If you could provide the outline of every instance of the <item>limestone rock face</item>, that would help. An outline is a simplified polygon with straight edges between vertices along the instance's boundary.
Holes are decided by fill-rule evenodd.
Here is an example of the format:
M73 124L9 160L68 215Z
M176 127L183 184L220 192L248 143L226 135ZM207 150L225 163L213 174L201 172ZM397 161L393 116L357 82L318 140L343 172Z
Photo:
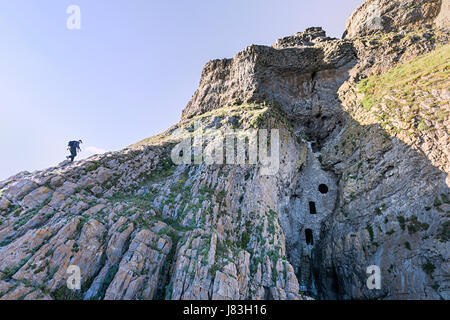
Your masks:
M184 110L181 121L161 134L124 149L36 172L22 172L0 183L0 299L312 299L450 299L449 267L450 158L450 94L448 88L449 32L432 26L400 31L391 23L378 33L364 36L364 31L351 31L345 40L329 38L321 28L315 27L278 40L272 47L251 45L231 59L210 61L204 68L198 89ZM258 145L280 155L275 160L276 170L267 175L265 163L209 163L188 152L184 163L176 165L172 156L180 155L178 142L199 130L196 126L203 128L202 140L197 146L206 149L215 138L231 133L234 141L246 142L245 133L277 128L280 142L278 150L273 139ZM440 1L424 1L420 11L424 25L439 15ZM373 290L367 286L367 269L376 265L381 271L381 287ZM81 288L71 291L67 285L71 265L79 268ZM405 11L397 1L382 2L386 18ZM415 15L407 15L400 23L416 24ZM243 143L246 155L255 145ZM361 13L363 6L351 17L354 22Z
M368 0L353 12L346 24L345 38L352 38L372 34L378 31L387 32L397 31L421 27L427 24L436 24L437 27L444 29L450 26L449 19L449 0Z
M304 32L279 40L271 47L251 45L231 59L214 60L207 63L203 69L199 87L181 115L183 120L220 107L249 102L277 101L278 103L292 105L311 89L306 87L302 90L292 90L292 86L312 83L311 78L318 72L329 70L330 72L344 66L354 58L354 54L351 44L347 41L327 38L324 31L320 28L310 28Z
M438 28L443 29L449 28L450 24L450 1L448 0L442 0L442 2L441 9L439 14L436 18L434 22Z

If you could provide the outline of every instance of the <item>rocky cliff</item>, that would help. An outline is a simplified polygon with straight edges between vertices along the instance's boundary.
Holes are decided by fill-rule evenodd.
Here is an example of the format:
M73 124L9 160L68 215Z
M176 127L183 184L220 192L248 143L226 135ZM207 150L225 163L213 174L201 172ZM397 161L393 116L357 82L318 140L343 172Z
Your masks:
M449 164L449 68L450 54L447 1L414 1L414 9L399 1L368 1L350 17L344 39L332 39L317 27L278 40L272 47L251 45L231 59L211 61L204 67L198 89L184 110L180 122L161 134L142 141L121 151L94 156L86 160L33 173L23 172L0 183L0 299L306 299L310 297L330 299L450 299L449 258L450 195ZM264 165L247 161L239 164L207 163L195 154L178 153L177 142L199 131L209 132L199 146L207 146L217 135L242 132L232 139L244 142L244 153L249 154L252 147L245 134L257 129L279 129L278 136L271 132L267 147L274 153L275 138L279 137L279 161L274 172L266 174ZM74 292L66 288L67 268L71 265L80 266L82 287ZM380 289L368 289L366 268L371 265L380 266L382 283ZM383 23L374 29L366 24L374 17ZM175 153L187 161L177 165L172 161Z

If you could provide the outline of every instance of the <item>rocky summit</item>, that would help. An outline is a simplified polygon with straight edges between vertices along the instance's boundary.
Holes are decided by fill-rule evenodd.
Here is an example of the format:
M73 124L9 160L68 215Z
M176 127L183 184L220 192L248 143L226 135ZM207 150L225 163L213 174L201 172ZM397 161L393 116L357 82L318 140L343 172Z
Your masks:
M162 133L117 152L111 152L32 173L22 172L0 183L0 299L450 299L450 162L450 87L449 0L368 0L349 17L343 39L330 38L319 26L278 40L271 46L251 45L230 59L212 60L205 65L198 88L182 113L180 122ZM260 153L255 161L228 162L235 153L234 144L225 161L208 162L197 154L178 150L179 143L199 131L213 133L201 141L200 148L226 133L266 132L271 139L259 145L278 155L275 169L267 173ZM79 268L80 286L74 289L67 285L71 267ZM235 139L244 142L244 155L251 154L252 146L247 136Z

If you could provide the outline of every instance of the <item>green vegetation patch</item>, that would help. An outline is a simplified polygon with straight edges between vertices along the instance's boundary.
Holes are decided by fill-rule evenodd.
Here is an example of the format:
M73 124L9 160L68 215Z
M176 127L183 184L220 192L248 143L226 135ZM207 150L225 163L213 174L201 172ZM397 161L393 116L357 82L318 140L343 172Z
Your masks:
M450 220L442 224L440 228L436 237L440 242L446 242L449 240L450 236Z
M414 233L418 231L424 231L428 229L429 227L430 226L426 223L419 222L417 216L412 216L409 220L408 218L409 223L407 227L409 232L412 233Z
M428 261L428 262L423 264L422 267L423 271L428 275L431 277L432 277L432 275L435 269L436 268L434 264Z
M446 108L447 102L441 101L432 94L432 90L439 90L447 88L450 70L450 44L436 48L433 52L418 57L410 62L404 63L381 75L372 76L359 82L357 92L365 94L360 102L365 112L370 112L389 134L396 134L406 129L411 133L417 133L434 129L426 123L442 122L450 115Z
M373 229L371 225L367 224L366 229L368 231L371 243L372 241L373 243L374 237L374 233Z
M156 169L147 174L148 173L142 173L140 179L141 177L144 182L143 183L144 185L148 185L159 182L170 176L175 172L176 166L172 161L170 157L169 157L165 159L165 160L158 164Z

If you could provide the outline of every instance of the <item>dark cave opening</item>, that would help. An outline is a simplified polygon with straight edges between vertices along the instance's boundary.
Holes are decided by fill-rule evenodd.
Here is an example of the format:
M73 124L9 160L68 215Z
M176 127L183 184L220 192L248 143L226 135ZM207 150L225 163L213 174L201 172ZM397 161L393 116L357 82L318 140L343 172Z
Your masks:
M329 275L328 279L330 283L330 289L328 292L329 298L336 299L338 299L339 291L340 291L339 284L338 276L336 270L333 268L332 272Z
M314 243L313 237L313 233L311 229L305 229L305 233L306 241L307 245L313 245Z
M310 214L316 214L317 212L315 202L311 201L309 203L309 210Z
M295 123L300 132L308 137L308 140L314 153L320 152L321 150L328 141L336 136L341 129L343 125L343 121L340 116L334 113L324 112L321 110L317 110L312 114L307 117L298 117L291 119Z
M323 193L321 194L326 194L328 191L328 186L324 184L320 184L318 188L319 192Z
M314 142L312 142L311 145L312 151L315 153L320 151L320 147L318 143Z

